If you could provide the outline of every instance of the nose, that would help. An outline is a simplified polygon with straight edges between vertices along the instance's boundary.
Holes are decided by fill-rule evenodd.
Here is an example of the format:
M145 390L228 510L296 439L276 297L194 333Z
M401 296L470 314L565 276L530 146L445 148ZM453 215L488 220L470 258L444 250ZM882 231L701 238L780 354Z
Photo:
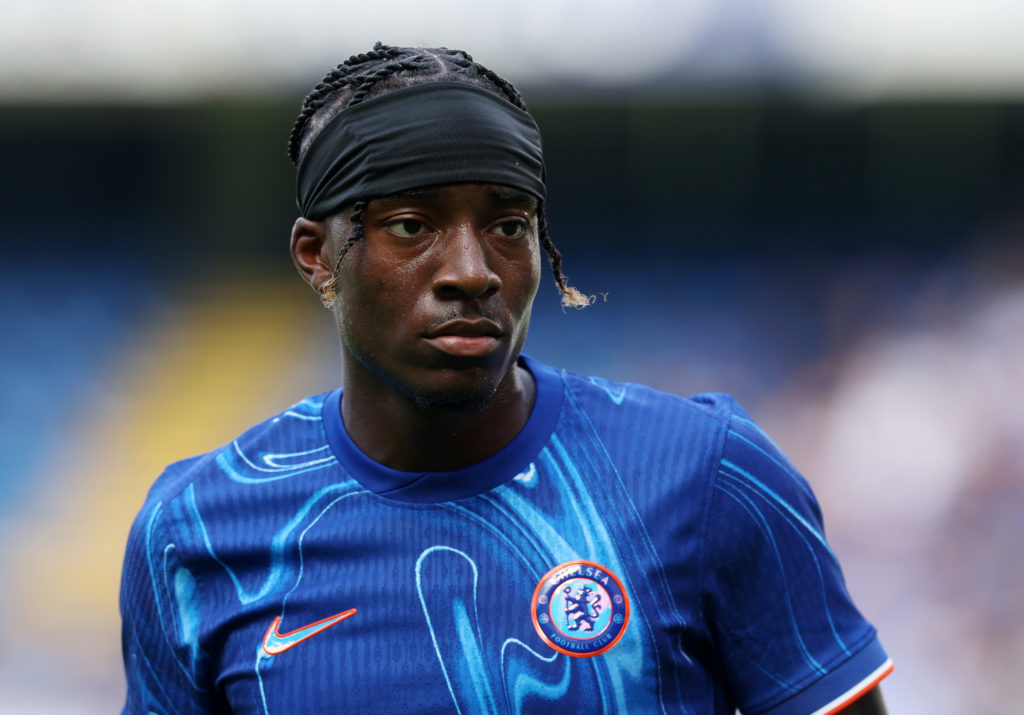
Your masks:
M439 255L439 266L434 278L434 290L441 298L477 298L489 296L500 288L501 280L498 274L491 268L486 240L475 228L469 225L460 225L451 229L442 241L438 242Z

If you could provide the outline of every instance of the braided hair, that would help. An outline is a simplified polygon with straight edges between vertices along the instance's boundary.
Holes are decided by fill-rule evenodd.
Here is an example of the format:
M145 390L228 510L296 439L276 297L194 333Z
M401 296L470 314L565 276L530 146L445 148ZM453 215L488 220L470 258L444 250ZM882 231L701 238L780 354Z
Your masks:
M503 97L520 109L527 110L520 94L511 83L477 62L467 52L445 48L419 48L393 47L377 42L371 51L352 56L327 73L305 98L290 134L288 145L288 156L296 166L313 140L326 125L344 109L399 88L431 81L450 80L467 82L487 89ZM538 207L538 232L540 243L548 256L552 272L564 306L581 308L592 301L569 284L561 269L562 257L549 236L544 203L540 201ZM328 306L333 304L335 287L342 260L353 245L365 235L365 227L362 218L368 201L360 200L355 202L350 218L353 229L340 251L331 277L320 290L322 299Z

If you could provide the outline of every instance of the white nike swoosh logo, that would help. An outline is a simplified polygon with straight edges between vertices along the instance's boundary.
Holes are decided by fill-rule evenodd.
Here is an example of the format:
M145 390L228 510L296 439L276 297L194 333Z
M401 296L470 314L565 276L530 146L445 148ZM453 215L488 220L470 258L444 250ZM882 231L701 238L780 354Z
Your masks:
M287 633L281 634L278 629L283 617L278 616L274 619L264 636L262 644L263 650L269 655L277 655L285 651L357 613L357 609L353 608L299 628Z

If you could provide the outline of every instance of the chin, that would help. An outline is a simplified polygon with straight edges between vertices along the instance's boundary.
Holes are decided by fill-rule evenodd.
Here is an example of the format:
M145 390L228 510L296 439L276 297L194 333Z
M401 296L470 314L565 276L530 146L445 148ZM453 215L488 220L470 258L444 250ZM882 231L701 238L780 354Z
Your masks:
M407 393L419 410L426 411L463 412L477 412L487 407L495 396L501 381L501 377L484 370L459 370L448 374L452 379L438 381L441 384L413 386Z
M484 389L467 387L454 389L434 390L415 390L411 396L417 408L423 411L466 412L476 412L485 408L493 398L495 393L495 386L489 386Z

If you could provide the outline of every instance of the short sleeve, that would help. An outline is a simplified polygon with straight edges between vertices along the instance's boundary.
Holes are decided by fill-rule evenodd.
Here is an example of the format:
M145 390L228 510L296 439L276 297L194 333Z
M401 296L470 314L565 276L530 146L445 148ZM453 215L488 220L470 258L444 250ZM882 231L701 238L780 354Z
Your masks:
M167 534L167 509L160 503L146 505L135 520L130 533L123 566L120 602L122 621L122 648L127 684L124 713L177 713L209 711L208 692L202 673L203 654L198 647L194 626L198 604L197 585L188 570L181 565L176 553L180 545Z
M859 613L846 590L839 564L825 539L820 509L809 485L759 427L739 410L729 419L722 454L709 496L702 556L703 580L702 587L703 609L733 696L744 715L826 713L844 706L881 680L893 668L877 638L875 629Z

